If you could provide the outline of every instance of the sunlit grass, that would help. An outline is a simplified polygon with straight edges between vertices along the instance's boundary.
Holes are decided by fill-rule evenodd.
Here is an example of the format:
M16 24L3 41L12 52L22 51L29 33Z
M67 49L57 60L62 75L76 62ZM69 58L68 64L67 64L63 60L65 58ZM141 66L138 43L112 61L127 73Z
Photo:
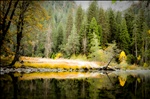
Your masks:
M41 68L46 68L57 69L57 68L69 70L71 69L75 70L80 69L90 69L95 67L92 65L96 64L96 65L100 67L102 66L106 66L107 64L106 62L98 61L91 62L85 61L81 60L83 61L71 59L67 60L69 59L52 59L37 57L29 57L21 56L18 61L14 64L14 67L18 68L22 67L26 67ZM122 69L123 69L135 70L143 67L140 66L134 65L129 65L126 61L122 61L120 64L114 63L116 62L111 62L109 66L111 67L115 67L114 66L119 68ZM0 56L1 60L1 64L10 64L12 61L14 57L14 56L11 55L6 57L4 56ZM143 68L145 69L145 68L147 69L148 68L147 64L144 64ZM18 62L20 61L23 61L23 63ZM92 64L93 62L94 64Z
M18 68L22 66L23 65L19 62L17 62L13 65L17 68Z
M73 69L86 68L88 68L86 66L82 66L72 65L65 63L31 63L25 62L24 65L25 67L29 67L42 68L57 68L68 69L72 68Z
M86 56L87 55L80 55L82 54L77 55L73 54L70 59L79 60L87 61L88 60Z

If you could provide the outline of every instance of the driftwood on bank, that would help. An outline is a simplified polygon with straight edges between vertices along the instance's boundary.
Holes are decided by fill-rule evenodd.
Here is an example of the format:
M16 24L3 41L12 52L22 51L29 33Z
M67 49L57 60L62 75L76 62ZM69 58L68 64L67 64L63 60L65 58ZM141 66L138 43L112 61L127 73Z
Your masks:
M111 62L115 56L113 56L110 60L106 66L99 68L99 70L104 70L115 71L115 69L113 68L108 67Z

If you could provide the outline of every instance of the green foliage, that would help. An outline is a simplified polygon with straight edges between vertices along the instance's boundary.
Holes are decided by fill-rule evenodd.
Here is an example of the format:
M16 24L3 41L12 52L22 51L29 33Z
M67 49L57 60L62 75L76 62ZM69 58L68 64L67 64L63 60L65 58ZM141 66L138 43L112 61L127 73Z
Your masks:
M99 10L98 21L97 21L100 26L101 26L101 30L99 27L101 36L101 42L102 46L103 46L107 45L105 44L108 43L109 31L109 25L108 21L107 14L104 10L105 9L101 8Z
M108 11L109 24L110 30L108 41L110 43L118 38L117 35L116 30L117 32L117 24L116 23L114 11L110 8Z
M135 56L132 55L132 54L128 54L130 55L127 55L127 60L126 60L128 64L134 64L136 59Z
M97 15L98 5L97 1L94 1L90 3L87 13L87 21L89 25L91 21L94 16L97 21Z
M77 54L79 50L79 34L78 36L76 29L74 24L71 32L71 35L69 35L68 40L65 46L62 50L64 50L68 57L69 56L73 54Z
M63 28L61 24L58 26L57 37L57 46L58 50L56 51L60 51L61 47L61 46L63 43Z
M15 9L15 5L14 5L17 1L12 2L8 1L2 1L3 5L0 5L1 9L0 10L2 20L0 20L2 26L1 31L0 37L3 44L0 46L2 50L0 54L3 55L14 55L18 45L20 46L18 51L21 55L46 57L50 56L54 53L62 52L64 55L64 57L69 57L73 54L84 54L91 58L90 59L103 61L106 62L114 55L113 41L117 41L115 46L122 50L124 50L127 55L127 62L132 64L134 63L138 63L142 66L145 63L150 64L149 59L150 61L150 33L146 31L148 31L150 27L149 21L150 19L149 8L145 5L149 2L145 1L141 1L138 3L136 3L130 7L122 13L120 11L116 11L112 9L105 10L98 7L98 2L94 1L90 2L88 10L83 10L81 6L76 6L75 2L70 1L66 2L62 1L51 1L31 2L25 13L21 14L24 8L22 4L27 1L19 1ZM19 22L19 15L24 16L24 25L22 26ZM15 10L12 19L10 16L13 10ZM21 34L21 25L23 30ZM140 60L137 59L140 54ZM10 12L6 15L7 10ZM116 2L116 0L112 0L112 2ZM3 39L2 35L6 35L3 37L6 39ZM16 27L20 25L20 28ZM11 5L9 10L9 5ZM72 20L75 19L75 21Z
M93 36L93 37L90 44L91 46L89 52L90 50L90 53L88 57L93 60L99 60L99 55L97 54L99 49L100 49L100 46L98 38L96 34L95 33L94 31Z
M72 12L71 10L68 16L66 28L66 40L67 40L71 32L73 25L73 19Z
M100 46L100 37L101 35L98 30L98 26L95 18L93 17L90 24L89 29L88 36L87 34L88 38L88 46L89 52L91 52L90 49L94 44L95 42L99 43ZM94 37L95 39L98 41L94 41ZM101 31L101 30L100 29L100 31ZM94 43L91 43L92 42Z
M124 50L128 55L129 51L130 37L128 32L127 29L126 23L125 19L123 19L121 25L121 32L119 36L120 40L120 49L123 50Z
M80 5L77 10L75 20L76 18L75 23L77 31L78 35L79 34L81 27L83 19L83 11L81 5Z
M86 20L85 15L84 18L83 22L81 26L81 29L79 35L80 33L80 53L85 54L87 53L87 41L88 37L87 36L88 26L85 24L87 23Z

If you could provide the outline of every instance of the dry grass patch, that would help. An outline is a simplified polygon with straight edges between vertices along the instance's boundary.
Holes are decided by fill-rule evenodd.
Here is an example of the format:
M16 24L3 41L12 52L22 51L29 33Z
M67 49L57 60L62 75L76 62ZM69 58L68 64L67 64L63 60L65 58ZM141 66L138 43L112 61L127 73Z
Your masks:
M31 63L25 62L24 65L25 67L29 67L42 68L57 68L68 69L72 68L73 69L86 68L86 66L82 66L72 65L65 63Z

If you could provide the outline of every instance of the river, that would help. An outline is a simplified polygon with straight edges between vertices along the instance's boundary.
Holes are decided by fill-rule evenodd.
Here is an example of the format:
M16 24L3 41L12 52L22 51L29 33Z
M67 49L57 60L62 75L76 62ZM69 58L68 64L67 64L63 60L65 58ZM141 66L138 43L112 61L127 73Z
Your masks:
M125 71L121 70L117 70L119 71L105 72L107 71L85 72L44 72L22 73L9 73L1 74L0 80L1 84L0 83L1 95L1 99L150 99L150 70L127 70Z

